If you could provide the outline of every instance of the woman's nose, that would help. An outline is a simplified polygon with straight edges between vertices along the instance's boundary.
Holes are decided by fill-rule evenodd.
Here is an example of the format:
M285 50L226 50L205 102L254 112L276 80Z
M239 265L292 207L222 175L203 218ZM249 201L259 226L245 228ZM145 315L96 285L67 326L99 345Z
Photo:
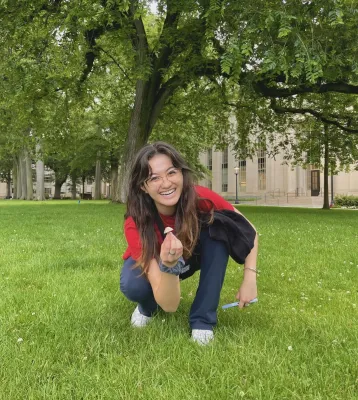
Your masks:
M170 186L172 183L167 176L163 176L161 177L162 181L162 187L163 185L166 186Z

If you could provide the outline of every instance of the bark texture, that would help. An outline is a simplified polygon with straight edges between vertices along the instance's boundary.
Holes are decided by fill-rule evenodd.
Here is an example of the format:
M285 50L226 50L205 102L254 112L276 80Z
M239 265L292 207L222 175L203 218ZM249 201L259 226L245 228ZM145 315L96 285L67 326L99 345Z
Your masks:
M44 163L42 160L38 159L36 163L36 199L37 201L41 201L45 200L44 179ZM40 144L36 144L36 151L37 157L39 157L41 152L41 148Z
M111 162L111 182L110 199L113 200L115 199L115 195L118 191L118 180L119 164L118 160L112 159Z
M95 188L94 199L96 200L100 200L101 198L101 162L98 158L96 162L95 177Z
M75 200L77 196L77 189L76 184L77 176L74 174L72 174L71 177L71 196L72 200Z
M13 198L16 199L17 199L17 190L18 174L17 163L16 158L14 158L13 163L12 175L13 179Z
M64 183L65 183L66 179L65 180L61 179L59 180L55 179L55 188L54 199L61 199L61 188Z
M7 189L7 193L6 197L9 199L11 196L11 171L9 171L7 175L7 181L6 179Z
M323 209L328 209L330 208L329 201L329 192L328 185L329 175L328 177L329 171L329 139L328 126L326 123L324 126L324 198Z
M19 154L16 158L17 177L17 195L16 199L20 199L22 195L22 178L21 159L21 154Z
M20 199L22 200L26 200L27 198L27 178L26 159L26 153L24 149L21 153L20 160L21 180L21 195Z
M33 200L33 187L32 168L32 162L31 157L29 152L26 148L24 151L25 155L25 159L26 179L26 200Z

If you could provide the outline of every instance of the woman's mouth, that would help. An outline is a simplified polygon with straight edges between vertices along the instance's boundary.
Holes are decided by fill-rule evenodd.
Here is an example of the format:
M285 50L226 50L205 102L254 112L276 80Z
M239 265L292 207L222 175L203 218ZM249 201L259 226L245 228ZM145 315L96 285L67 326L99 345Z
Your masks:
M163 192L161 192L160 195L164 196L168 196L172 195L175 191L177 189L173 189Z

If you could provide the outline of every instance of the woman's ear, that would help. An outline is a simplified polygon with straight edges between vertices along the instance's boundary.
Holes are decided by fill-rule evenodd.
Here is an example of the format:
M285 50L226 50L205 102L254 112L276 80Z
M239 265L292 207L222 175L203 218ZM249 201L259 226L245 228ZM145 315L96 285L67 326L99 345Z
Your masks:
M141 188L145 193L148 193L144 185L142 185Z

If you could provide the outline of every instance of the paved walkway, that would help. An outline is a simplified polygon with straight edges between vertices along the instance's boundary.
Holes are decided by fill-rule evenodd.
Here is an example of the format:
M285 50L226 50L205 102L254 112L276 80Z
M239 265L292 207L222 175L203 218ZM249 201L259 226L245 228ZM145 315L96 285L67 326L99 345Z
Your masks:
M323 197L312 197L308 196L296 197L292 197L288 198L288 202L286 196L281 197L271 198L262 198L255 200L251 201L239 200L240 204L244 204L262 206L287 207L309 208L313 208L320 209L323 207Z
M240 202L239 204L255 206L259 206L276 207L282 207L301 208L312 208L321 209L323 205L303 204L297 204L299 203L292 204L288 203L272 204L267 204L258 202L257 205L255 201L249 202L242 201L244 202ZM230 203L234 205L236 204L232 203Z

